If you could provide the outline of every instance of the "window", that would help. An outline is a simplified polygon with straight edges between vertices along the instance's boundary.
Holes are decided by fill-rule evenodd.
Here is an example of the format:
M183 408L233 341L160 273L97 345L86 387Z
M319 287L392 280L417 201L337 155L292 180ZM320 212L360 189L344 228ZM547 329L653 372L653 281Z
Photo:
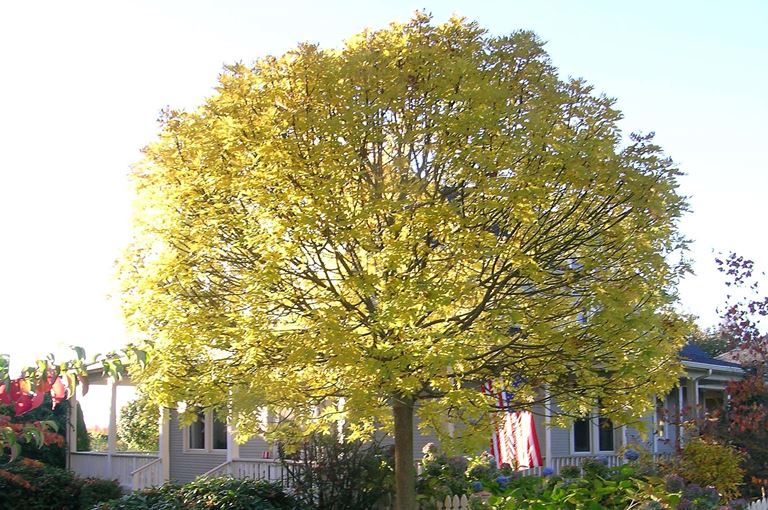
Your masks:
M188 430L189 436L189 449L195 449L202 450L206 449L205 440L205 413L197 413L197 420L191 424Z
M615 452L615 429L611 420L605 417L598 417L593 415L591 417L575 420L572 429L572 450L574 454L587 454Z
M227 450L227 427L225 422L221 420L210 410L196 414L198 419L187 428L186 441L186 449L203 452L215 450Z
M591 442L590 438L591 434L591 425L589 419L579 419L574 422L573 429L573 447L575 453L591 453Z
M213 423L212 445L212 449L217 450L227 450L227 428L226 423L222 422L219 418L214 416Z
M614 452L614 428L612 422L609 418L601 417L598 420L598 447L600 452Z

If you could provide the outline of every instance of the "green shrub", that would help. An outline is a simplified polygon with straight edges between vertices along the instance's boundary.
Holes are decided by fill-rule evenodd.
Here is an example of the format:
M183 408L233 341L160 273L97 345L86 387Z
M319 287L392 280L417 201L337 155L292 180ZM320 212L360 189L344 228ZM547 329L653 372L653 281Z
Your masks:
M76 409L76 451L91 451L90 436L88 432L80 402L77 402ZM63 407L69 409L68 405Z
M578 478L581 474L581 468L577 466L573 465L567 465L560 468L560 475L564 478Z
M604 478L608 477L610 470L607 464L607 458L603 457L598 457L594 458L588 458L583 460L581 466L585 477L590 478Z
M119 484L114 480L106 480L95 478L82 478L81 482L79 498L79 502L81 510L88 510L98 503L119 498L124 494Z
M220 478L201 478L182 486L171 484L138 492L95 506L92 510L210 510L215 509L238 510L296 510L302 508L296 499L284 493L280 485L263 480Z
M421 501L437 500L442 501L448 495L459 495L471 492L469 482L465 473L468 471L468 462L463 456L449 457L432 443L428 443L423 449L422 468L417 478L416 486L418 497Z
M62 469L25 460L20 460L1 466L4 471L16 476L0 476L0 510L13 510L17 509L34 510L76 510L79 506L79 496L80 486L77 479L72 473Z
M744 455L733 447L706 438L692 438L686 444L682 451L668 469L677 474L689 482L703 487L714 486L725 498L730 499L737 497L740 493L739 487L744 477L744 471L741 466Z
M115 481L79 478L69 471L28 459L22 459L0 466L0 510L87 510L96 503L121 496L122 491Z
M156 487L145 489L126 495L121 498L104 502L93 507L92 510L183 510L181 498L179 494L181 487L171 483L167 483L160 487Z
M284 458L295 496L306 505L318 510L363 510L372 507L393 491L394 482L393 473L393 456L390 449L385 449L375 442L365 443L358 441L341 441L337 433L333 431L326 434L316 434L309 438L291 458Z
M495 493L484 506L478 503L472 508L498 510L625 510L629 509L640 510L743 510L746 503L742 500L726 505L715 487L704 488L695 484L686 484L682 477L671 475L664 479L655 476L647 477L639 475L633 466L626 465L621 467L605 470L605 477L590 475L574 478L526 476L517 478L512 477L504 490Z
M158 447L159 425L159 407L140 391L136 398L121 408L118 431L120 438L128 449L142 451L156 451Z

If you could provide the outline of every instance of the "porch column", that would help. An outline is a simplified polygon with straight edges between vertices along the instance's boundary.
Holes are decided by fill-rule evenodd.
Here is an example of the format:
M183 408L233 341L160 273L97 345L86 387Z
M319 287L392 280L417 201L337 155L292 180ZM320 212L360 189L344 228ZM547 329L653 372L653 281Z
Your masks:
M552 461L551 432L551 397L549 391L545 389L544 412L545 440L545 453L544 464L554 469L554 465Z
M694 416L698 419L703 414L700 411L699 379L702 377L700 376L693 379L694 387L694 406L695 412ZM698 423L698 420L697 421L694 423Z
M162 480L164 483L170 479L170 414L168 409L164 407L161 407L159 421L159 430L158 453L161 460Z
M678 417L677 430L676 441L678 449L682 447L683 433L683 410L685 404L683 400L683 384L684 379L681 379L679 384L678 391Z
M649 436L652 443L652 454L655 456L658 452L658 445L657 426L659 419L657 411L657 406L656 404L658 396L653 394L652 399L653 408L652 421Z
M228 417L227 422L227 454L226 458L227 462L231 462L240 458L240 454L239 445L235 440L235 435L236 431L234 426Z
M77 423L78 419L77 404L77 391L75 387L73 390L68 400L69 410L69 417L66 432L66 438L68 446L68 451L66 457L66 466L69 470L71 467L71 454L76 453L77 451Z
M108 386L110 390L110 408L108 433L107 452L107 458L105 479L113 479L113 456L116 450L117 414L116 405L117 383L114 379L110 378L108 380Z

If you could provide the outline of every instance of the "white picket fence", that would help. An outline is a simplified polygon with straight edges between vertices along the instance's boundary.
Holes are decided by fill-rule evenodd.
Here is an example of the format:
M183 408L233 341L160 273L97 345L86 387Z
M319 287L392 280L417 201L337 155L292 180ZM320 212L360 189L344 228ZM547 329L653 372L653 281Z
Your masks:
M469 500L467 495L454 495L452 496L446 496L444 500L440 501L431 500L428 502L422 502L419 508L426 510L470 510ZM377 507L377 510L392 510L393 506L390 504L382 504Z
M768 497L765 497L761 499L752 503L748 506L748 510L768 510Z
M467 495L463 495L460 497L457 495L452 496L454 497L447 496L443 502L431 502L437 510L469 510L469 501Z

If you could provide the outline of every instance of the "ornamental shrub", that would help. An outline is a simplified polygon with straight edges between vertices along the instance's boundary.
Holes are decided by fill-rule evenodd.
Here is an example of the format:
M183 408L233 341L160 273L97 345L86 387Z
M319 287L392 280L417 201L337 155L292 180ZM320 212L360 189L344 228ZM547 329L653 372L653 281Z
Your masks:
M79 478L69 471L25 458L0 466L0 510L89 510L94 504L121 496L122 492L116 481Z
M3 465L0 474L0 510L52 510L56 509L67 510L73 510L79 508L79 486L78 481L72 473L66 470L23 459Z
M594 458L588 458L583 460L581 466L585 477L592 478L605 478L608 476L610 469L607 465L607 459L604 457L598 457Z
M416 482L417 498L420 502L421 508L427 510L434 501L443 501L446 496L461 495L481 491L487 486L495 484L497 479L506 475L495 468L495 459L492 466L485 457L473 457L469 459L462 456L449 456L433 443L428 443L422 450L423 455L421 463L421 469Z
M114 480L105 480L97 478L85 478L80 480L79 506L82 510L86 510L90 509L95 505L101 502L108 501L119 498L124 494L119 484Z
M581 474L581 469L579 466L571 465L567 465L560 468L560 475L564 478L578 478Z
M739 488L745 475L741 465L745 455L733 447L709 439L698 437L688 441L685 446L668 469L684 478L688 482L703 487L712 486L728 500L738 497L740 493Z
M505 490L494 493L487 505L476 507L494 510L623 510L631 509L642 510L744 510L745 501L738 500L726 505L715 487L704 487L694 484L686 485L681 477L669 476L664 479L655 476L647 477L638 475L633 466L625 466L607 470L605 478L592 475L574 478L525 476L511 480Z
M119 499L99 504L92 510L210 510L215 509L238 510L300 510L303 506L294 498L286 494L280 485L263 480L220 478L201 478L184 485L166 484L160 487L148 489L125 496Z
M336 430L325 434L314 434L289 458L283 458L290 477L293 491L298 500L318 510L354 510L370 508L393 491L394 482L393 473L393 457L391 449L383 447L376 442L342 441Z
M0 415L10 417L11 423L26 423L38 421L51 421L56 424L56 428L61 439L49 442L42 446L38 446L35 441L25 441L20 444L21 448L20 455L26 458L38 460L48 465L61 468L65 468L65 454L66 450L63 440L63 432L66 428L68 405L61 404L53 408L51 396L46 393L43 402L40 406L16 418L12 406L0 405Z

